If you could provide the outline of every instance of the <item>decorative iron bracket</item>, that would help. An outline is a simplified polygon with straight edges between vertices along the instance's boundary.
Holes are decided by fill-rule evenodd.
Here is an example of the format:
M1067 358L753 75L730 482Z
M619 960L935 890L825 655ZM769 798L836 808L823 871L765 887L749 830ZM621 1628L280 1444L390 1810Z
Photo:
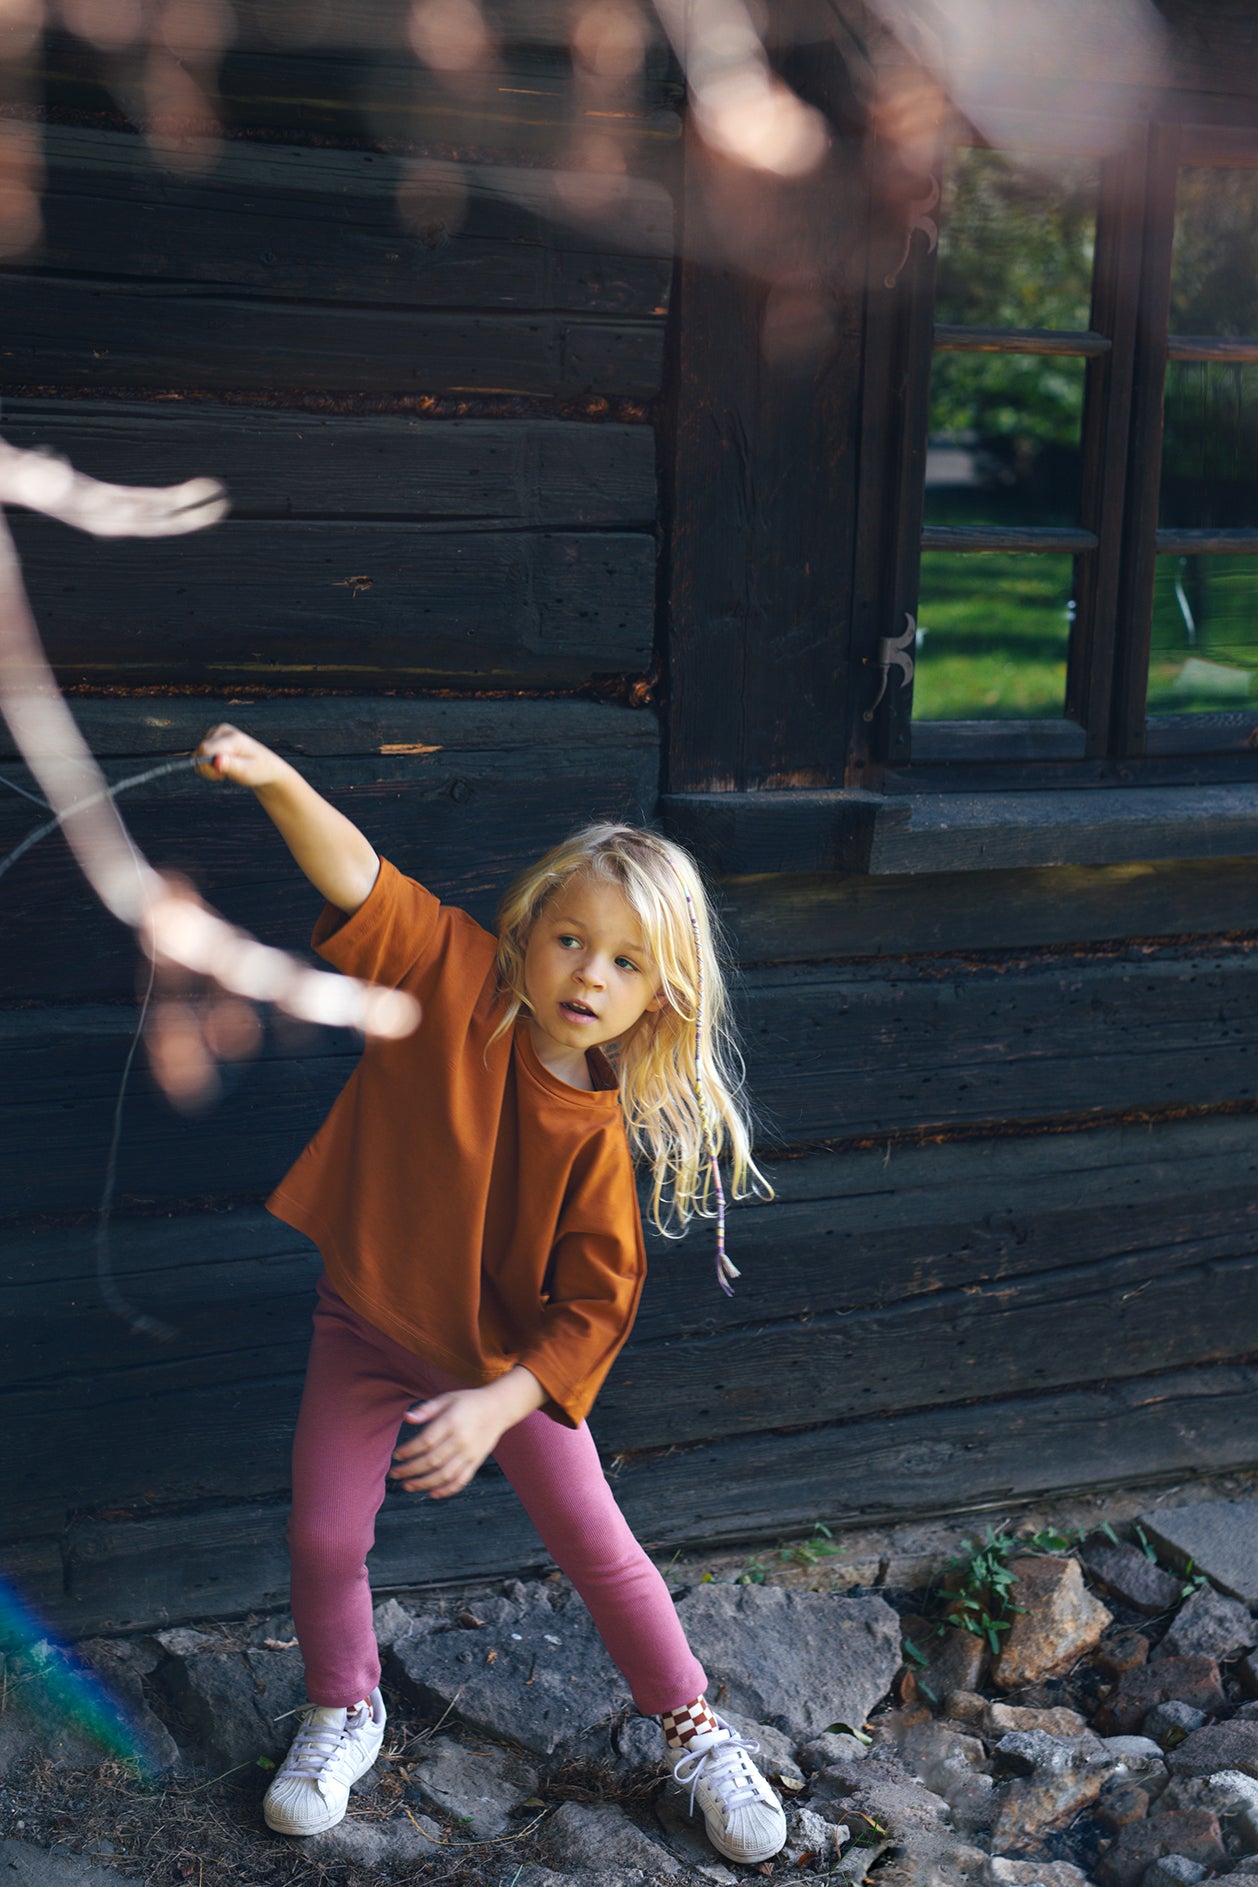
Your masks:
M881 677L877 693L872 703L863 713L863 720L867 723L871 722L886 693L892 666L898 667L902 671L901 687L912 681L915 667L913 656L908 652L915 642L917 627L914 616L906 611L906 628L899 637L884 636L879 641L875 666L879 669Z

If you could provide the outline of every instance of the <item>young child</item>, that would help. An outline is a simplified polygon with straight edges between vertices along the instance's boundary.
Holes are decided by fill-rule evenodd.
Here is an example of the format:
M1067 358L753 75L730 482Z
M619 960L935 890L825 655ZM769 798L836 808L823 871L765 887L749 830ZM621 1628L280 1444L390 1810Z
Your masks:
M458 1493L492 1453L591 1614L640 1711L659 1717L674 1776L700 1805L712 1843L725 1858L751 1864L776 1855L786 1839L783 1811L743 1740L706 1703L704 1672L689 1648L664 1581L631 1532L604 1477L585 1417L633 1322L646 1269L630 1145L650 1169L656 1222L718 1209L718 1276L735 1275L722 1250L717 1153L729 1148L735 1190L757 1177L742 1116L706 897L689 856L658 834L628 826L594 825L551 850L506 893L496 938L378 857L364 835L271 750L231 726L216 726L197 749L201 774L251 787L325 904L312 939L320 954L347 973L412 992L423 1008L419 1029L405 1041L371 1041L324 1124L267 1203L271 1211L315 1240L325 1261L293 1458L292 1607L312 1706L265 1798L267 1824L285 1834L313 1834L343 1819L351 1783L375 1761L385 1721L366 1561L387 1479L437 1500Z

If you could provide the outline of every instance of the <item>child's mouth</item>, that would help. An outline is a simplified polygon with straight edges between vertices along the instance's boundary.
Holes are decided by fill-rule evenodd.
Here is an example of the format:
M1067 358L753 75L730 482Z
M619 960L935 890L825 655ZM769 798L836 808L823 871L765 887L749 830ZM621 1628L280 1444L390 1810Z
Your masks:
M562 1001L559 1006L571 1020L582 1023L586 1023L597 1020L595 1013L583 1004L570 1001Z

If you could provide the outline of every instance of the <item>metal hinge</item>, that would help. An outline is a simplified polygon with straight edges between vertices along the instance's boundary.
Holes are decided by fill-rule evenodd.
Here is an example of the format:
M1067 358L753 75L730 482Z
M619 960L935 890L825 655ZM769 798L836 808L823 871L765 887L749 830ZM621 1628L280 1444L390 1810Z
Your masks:
M890 671L893 665L902 669L902 687L911 682L914 674L914 660L909 650L915 642L917 627L914 616L906 612L906 630L898 637L882 637L879 641L875 665L880 671L881 676L877 694L869 707L863 714L863 720L868 723L872 720L887 690Z

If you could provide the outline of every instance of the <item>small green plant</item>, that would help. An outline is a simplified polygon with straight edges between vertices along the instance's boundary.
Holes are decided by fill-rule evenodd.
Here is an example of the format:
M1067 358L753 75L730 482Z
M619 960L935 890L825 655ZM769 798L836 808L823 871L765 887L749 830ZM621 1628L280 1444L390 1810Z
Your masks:
M746 1561L742 1569L736 1577L735 1583L741 1585L763 1585L766 1580L769 1568L757 1558L752 1558Z
M934 1594L935 1609L941 1614L935 1629L941 1635L950 1625L960 1627L985 1640L993 1654L999 1653L1002 1638L1012 1627L1014 1616L1024 1610L1011 1597L1017 1579L1008 1562L1017 1557L1040 1554L1049 1555L1067 1551L1074 1542L1058 1529L1046 1528L1032 1533L1012 1534L986 1527L982 1541L964 1541L958 1553L944 1567L941 1590Z
M831 1530L823 1523L819 1521L814 1524L812 1532L807 1539L779 1547L778 1556L779 1562L809 1568L827 1558L841 1553L844 1549L834 1542Z
M1184 1570L1185 1583L1181 1586L1181 1598L1186 1599L1209 1583L1207 1575L1197 1570L1193 1559L1189 1558Z
M1156 1551L1139 1522L1134 1522L1133 1528L1140 1546L1147 1558L1152 1562L1156 1562Z

